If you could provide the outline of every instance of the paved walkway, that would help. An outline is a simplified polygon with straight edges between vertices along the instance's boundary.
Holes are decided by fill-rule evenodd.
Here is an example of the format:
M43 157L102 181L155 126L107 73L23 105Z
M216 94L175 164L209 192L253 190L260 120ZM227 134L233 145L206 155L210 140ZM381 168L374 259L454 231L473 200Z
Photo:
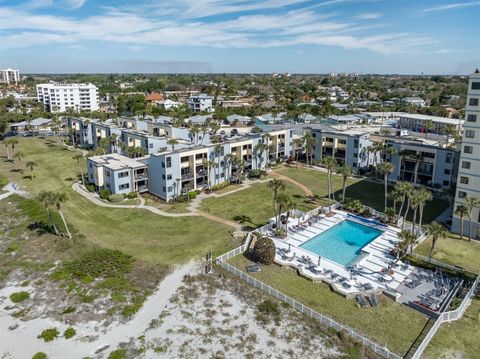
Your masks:
M2 200L14 194L17 194L21 196L26 197L28 193L26 191L20 190L17 184L12 182L11 182L2 188L6 191L6 193L0 194L0 200Z

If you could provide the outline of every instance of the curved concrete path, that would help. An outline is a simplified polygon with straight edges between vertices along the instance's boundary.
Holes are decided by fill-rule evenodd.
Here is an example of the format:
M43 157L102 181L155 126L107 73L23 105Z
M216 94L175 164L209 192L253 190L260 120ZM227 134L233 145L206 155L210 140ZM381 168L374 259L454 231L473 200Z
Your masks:
M276 172L272 171L270 175L277 178L291 183L302 189L307 197L311 197L313 198L315 197L313 192L308 187L301 183L291 178Z

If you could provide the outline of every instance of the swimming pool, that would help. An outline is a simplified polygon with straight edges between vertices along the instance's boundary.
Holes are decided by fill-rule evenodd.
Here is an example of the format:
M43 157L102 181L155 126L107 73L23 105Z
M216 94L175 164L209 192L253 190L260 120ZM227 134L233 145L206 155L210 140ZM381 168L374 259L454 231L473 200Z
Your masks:
M301 248L320 256L329 259L343 266L346 266L357 258L361 253L361 249L384 232L349 220L344 221L321 233L304 243L300 245Z

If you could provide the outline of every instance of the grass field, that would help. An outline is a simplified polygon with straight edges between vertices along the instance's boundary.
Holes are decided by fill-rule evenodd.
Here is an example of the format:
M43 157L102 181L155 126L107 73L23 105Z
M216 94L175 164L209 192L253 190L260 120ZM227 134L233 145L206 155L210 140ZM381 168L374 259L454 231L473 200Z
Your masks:
M69 223L73 225L78 232L85 235L88 240L99 245L122 250L142 260L153 263L173 264L204 256L208 249L220 254L237 244L232 240L230 227L199 217L168 218L153 214L145 210L131 209L114 209L95 206L71 189L72 182L79 174L78 167L72 156L76 153L49 141L39 138L19 138L17 149L25 154L23 161L35 160L39 164L34 173L35 177L32 181L19 171L19 163L13 164L2 158L0 162L0 173L7 175L11 181L15 181L34 195L43 190L64 191L69 197L63 209ZM5 147L0 145L0 156L5 156Z
M214 215L236 221L247 226L255 228L266 223L274 214L272 195L272 191L268 188L267 183L257 183L247 189L219 198L210 197L201 202L201 209ZM287 191L296 203L299 210L309 210L317 206L305 198L303 191L293 184L286 183Z
M421 314L393 301L385 297L381 297L379 308L358 308L353 300L346 299L332 292L326 284L314 283L297 275L294 270L280 267L276 265L269 266L262 266L261 272L252 274L253 276L276 289L323 314L327 315L343 324L351 327L382 345L386 344L389 349L399 354L405 354L426 323L426 319ZM246 266L253 263L243 256L239 256L229 259L229 263L244 271Z
M349 178L347 182L346 198L359 199L365 205L369 206L383 212L384 206L384 188L382 184L375 183L368 181L355 178ZM281 174L285 175L303 184L311 189L322 204L327 204L328 190L326 173L320 171L309 169L290 167L284 167L276 170ZM424 223L430 223L448 207L448 202L435 198L426 204L424 215ZM335 192L335 198L340 201L342 193L342 181L341 176L333 175L333 188ZM407 218L411 219L411 212ZM390 207L393 204L389 202Z

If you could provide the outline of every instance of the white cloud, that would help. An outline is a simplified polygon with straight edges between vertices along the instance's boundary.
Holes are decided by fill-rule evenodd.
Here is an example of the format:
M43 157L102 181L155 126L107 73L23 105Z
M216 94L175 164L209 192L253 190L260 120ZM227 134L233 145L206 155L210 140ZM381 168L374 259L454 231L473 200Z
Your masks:
M111 44L121 44L132 50L138 51L153 46L196 46L226 48L251 48L276 47L294 45L317 45L336 46L348 49L365 49L381 53L391 53L407 51L434 42L430 38L413 34L394 33L390 34L369 34L373 27L382 26L378 24L368 26L354 21L344 22L310 10L292 10L284 13L252 14L236 15L230 20L204 21L200 18L188 19L171 16L167 19L150 16L150 13L128 13L122 10L108 9L102 14L83 18L75 18L71 16L58 16L37 14L12 8L0 8L0 35L2 39L0 48L13 48L34 46L40 44L68 44L72 46L85 46L86 42L92 41ZM265 0L258 3L248 0L236 0L229 2L222 0L199 0L204 5L218 4L224 6L223 11L228 11L229 6L239 6L243 9L258 6L270 6L284 4L298 3L300 0Z
M67 5L72 9L78 9L82 7L87 1L88 0L66 0Z
M438 6L424 9L425 10L420 11L420 13L427 13L434 12L451 10L461 8L471 7L480 5L480 1L472 1L474 2L469 2L455 3L443 5Z
M378 19L384 16L383 15L382 13L364 13L362 14L358 14L360 15L355 16L355 18L363 20Z

